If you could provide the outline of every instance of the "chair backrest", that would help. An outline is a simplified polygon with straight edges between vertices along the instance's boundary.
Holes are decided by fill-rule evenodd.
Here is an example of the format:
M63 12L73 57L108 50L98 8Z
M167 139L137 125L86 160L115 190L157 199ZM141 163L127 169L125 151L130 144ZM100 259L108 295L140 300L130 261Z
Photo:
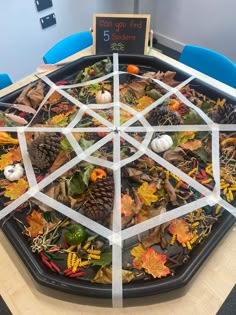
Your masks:
M201 47L190 45L185 45L180 57L179 61L186 65L187 65L199 71L220 81L231 86L236 88L236 66L233 62L223 55L219 53L209 49Z
M0 74L0 89L2 89L12 84L12 82L9 76L10 75L3 73L5 74Z
M92 45L93 43L93 39L92 35L90 31L84 31L86 32L82 32L75 34L71 35L63 39L53 46L43 57L43 61L47 64L53 64L65 58L70 56L79 51Z

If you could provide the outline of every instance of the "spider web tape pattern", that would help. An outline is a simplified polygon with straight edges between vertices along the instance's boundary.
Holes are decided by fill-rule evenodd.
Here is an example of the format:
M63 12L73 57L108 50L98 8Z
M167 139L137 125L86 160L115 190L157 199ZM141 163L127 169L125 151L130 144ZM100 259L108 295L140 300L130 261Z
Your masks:
M26 127L0 127L1 131L17 132L26 174L29 186L29 190L0 211L0 220L6 216L30 198L34 198L50 206L61 213L109 240L112 245L112 293L113 307L123 307L122 263L122 241L156 226L184 215L201 207L214 204L219 204L236 217L236 209L220 197L220 168L219 145L219 131L235 131L236 125L217 125L200 109L189 101L179 90L195 78L190 77L175 88L173 88L156 79L154 81L168 91L163 96L139 113L127 105L120 102L119 97L119 75L126 72L119 71L119 65L118 54L113 54L113 72L100 78L83 83L57 86L47 76L40 78L51 88L41 103L37 111L36 116L55 90L66 99L78 107L78 111L74 118L66 128L53 127L31 127L32 119ZM135 160L145 154L168 170L182 179L196 190L204 195L204 197L190 203L126 229L121 231L121 167ZM113 170L115 191L114 200L112 231L42 193L41 190L81 161L85 161L108 168ZM187 131L210 131L212 135L212 155L213 175L215 183L215 188L213 192L183 172L149 149L150 142L155 131L172 131L176 132ZM66 163L37 184L36 179L30 159L27 152L27 146L25 132L62 132L77 155L72 160ZM174 94L188 106L196 111L206 123L205 125L157 126L151 126L143 116L158 106ZM103 105L93 104L85 105L69 94L66 90L100 82L113 77L113 103ZM87 149L83 151L74 137L73 132L85 132L103 131L108 132L106 136ZM92 154L113 139L113 162L92 156ZM105 127L75 128L85 112L100 122ZM121 161L120 153L120 141L122 137L137 149L135 154ZM95 113L95 109L107 109L112 107L114 111L114 124ZM134 116L124 123L120 125L120 112L122 108ZM141 144L127 133L135 132L146 133ZM137 121L141 123L141 127L131 126Z

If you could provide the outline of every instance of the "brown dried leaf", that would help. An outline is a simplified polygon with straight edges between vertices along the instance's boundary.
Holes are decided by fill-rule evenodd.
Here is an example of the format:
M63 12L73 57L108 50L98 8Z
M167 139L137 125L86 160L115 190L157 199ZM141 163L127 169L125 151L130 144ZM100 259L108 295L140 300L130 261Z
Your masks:
M96 283L107 284L111 284L112 282L112 267L103 267L99 269L99 270L92 281L92 282ZM135 277L134 273L130 271L126 270L122 270L122 277L123 283L128 283L132 281Z
M174 188L168 179L166 178L164 181L164 188L168 195L170 200L173 205L178 205L175 189Z
M169 151L164 152L163 157L165 159L169 162L174 163L174 165L175 165L181 162L184 162L185 160L184 156L186 156L186 153L180 148L178 147L172 150L167 150Z
M31 107L31 103L28 97L27 98L27 93L32 89L33 85L34 84L30 84L26 86L21 93L17 98L14 103L20 104L24 105L29 106Z
M190 140L184 143L180 143L179 146L180 146L184 149L192 151L196 150L202 147L202 141L200 140L195 139L197 140Z
M130 87L133 91L137 99L141 98L143 95L144 97L145 91L145 87L146 89L147 83L145 82L139 82L135 81L133 82L129 84L128 83L129 89Z
M43 92L44 84L40 81L39 80L38 84L27 93L27 96L30 101L31 105L34 109L37 109L40 104L44 98L44 90Z
M67 151L60 151L60 152L52 165L49 170L49 173L53 173L55 171L63 165L70 160L70 153Z

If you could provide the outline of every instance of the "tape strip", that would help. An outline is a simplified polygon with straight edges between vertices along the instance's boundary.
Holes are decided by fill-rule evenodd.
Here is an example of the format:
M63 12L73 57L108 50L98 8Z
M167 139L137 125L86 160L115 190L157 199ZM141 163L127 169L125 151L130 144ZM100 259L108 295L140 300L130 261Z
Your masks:
M113 158L115 169L113 167L114 183L114 197L112 223L112 231L116 234L121 232L121 182L120 153L120 134L119 130L120 124L120 117L119 94L119 76L118 69L119 67L118 54L113 54L113 70L114 74L113 83L113 95L114 109L113 117L114 123L113 144ZM112 302L114 308L122 307L123 303L123 294L122 271L122 260L121 237L117 245L117 240L113 243L112 248Z
M37 185L37 184L31 161L29 157L27 144L24 133L18 132L17 134L19 142L19 146L20 148L23 161L23 165L27 165L27 167L25 167L25 171L27 178L28 183L30 187Z

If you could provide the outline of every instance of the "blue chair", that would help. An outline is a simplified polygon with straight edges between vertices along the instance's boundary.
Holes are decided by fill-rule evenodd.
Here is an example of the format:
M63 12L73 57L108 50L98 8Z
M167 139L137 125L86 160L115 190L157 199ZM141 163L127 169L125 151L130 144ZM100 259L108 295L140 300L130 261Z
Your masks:
M3 73L5 74L0 74L0 89L2 89L12 84L12 82L9 76L10 75Z
M92 45L93 43L93 39L92 35L90 31L83 31L85 32L80 32L76 34L71 35L63 39L53 46L43 57L43 61L47 64L53 64L58 62L65 58L70 56L81 50L86 48Z
M184 64L193 68L224 83L236 88L236 66L233 62L223 55L219 53L209 49L201 47L190 45L186 45L183 50L180 57L179 61Z

